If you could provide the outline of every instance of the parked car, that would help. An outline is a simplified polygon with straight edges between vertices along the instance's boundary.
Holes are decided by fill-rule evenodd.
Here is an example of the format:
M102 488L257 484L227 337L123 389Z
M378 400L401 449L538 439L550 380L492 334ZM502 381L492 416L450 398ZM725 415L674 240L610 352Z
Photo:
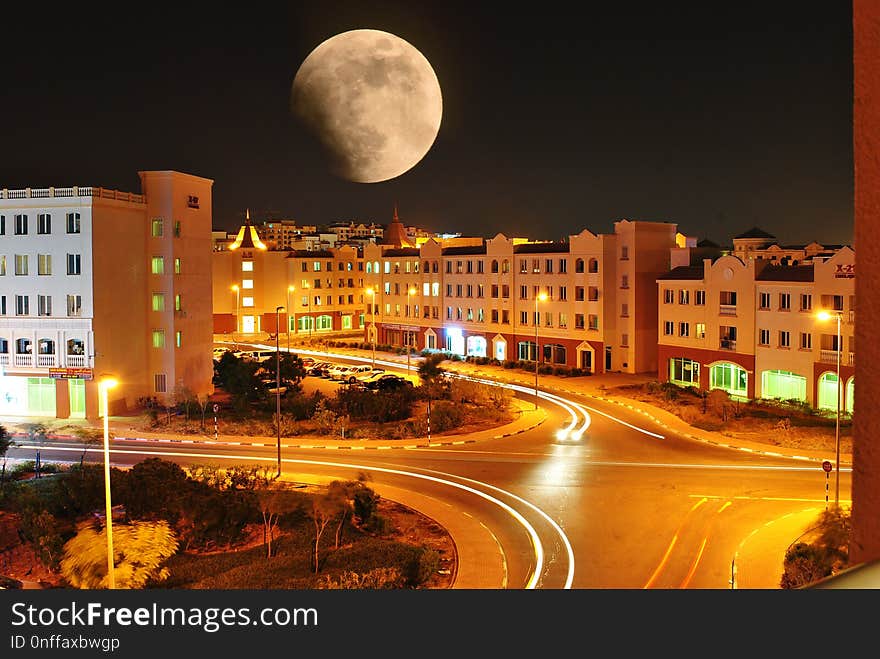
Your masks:
M348 375L349 370L354 367L344 364L338 364L328 369L328 377L332 380L336 381L346 379Z
M301 356L300 359L302 363L304 368L307 370L313 367L317 363L315 359L311 357L307 356Z
M366 387L368 383L374 381L386 373L383 369L376 369L358 376L354 384L361 387Z
M376 391L381 391L398 390L402 388L414 386L412 381L402 376L390 373L385 373L365 385L368 389Z
M276 387L276 380L273 378L268 378L262 380L263 385L267 387L267 392L273 396L280 393L282 397L286 394L288 388L283 380L280 385L280 387Z
M350 366L340 379L349 384L355 384L360 377L372 374L374 370L371 365L364 364L366 365L358 365Z
M311 367L307 369L307 374L312 376L321 377L326 376L326 372L333 364L329 362L323 361L325 362L317 362Z

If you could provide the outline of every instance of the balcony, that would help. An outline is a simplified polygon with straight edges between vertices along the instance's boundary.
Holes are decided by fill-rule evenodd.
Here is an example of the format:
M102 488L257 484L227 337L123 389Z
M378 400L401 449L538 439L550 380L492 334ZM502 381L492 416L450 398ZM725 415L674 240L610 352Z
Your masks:
M819 362L829 364L837 364L838 355L838 351L832 350L820 350ZM840 364L843 366L854 366L854 352L841 353L840 354Z
M87 365L87 359L86 355L66 355L66 366L74 368L85 368Z
M721 304L719 307L719 315L724 316L735 316L737 315L736 311L737 309L736 305L731 305Z
M736 340L723 338L720 341L720 349L725 350L736 351Z
M37 368L48 368L57 366L56 360L56 356L53 354L41 354L37 356Z
M33 355L27 354L14 354L14 365L17 367L33 368L33 361L34 363Z
M8 366L10 362L10 358L9 354L3 353L5 354L0 354L0 366Z

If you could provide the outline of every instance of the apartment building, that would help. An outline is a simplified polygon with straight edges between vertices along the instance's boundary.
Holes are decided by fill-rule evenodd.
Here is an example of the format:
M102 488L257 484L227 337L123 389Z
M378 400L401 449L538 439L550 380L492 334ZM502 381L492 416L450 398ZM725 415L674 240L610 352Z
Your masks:
M210 322L211 180L174 171L139 171L143 191L138 194L93 187L55 187L0 191L0 415L93 418L99 416L97 383L103 376L111 376L120 383L108 393L111 413L124 411L143 397L172 398L185 390L197 396L212 393L211 332Z
M799 258L773 259L774 249L767 251L739 243L759 239L754 235L736 237L733 253L696 264L678 265L658 279L658 349L660 379L705 390L723 389L733 397L796 400L820 409L836 410L838 385L837 364L840 357L841 408L852 413L854 393L855 254L849 246L838 247L830 257L825 246ZM822 310L830 315L830 321L819 318ZM840 319L839 339L836 319Z
M211 267L213 283L213 333L244 338L279 332L285 334L311 337L364 329L364 257L354 246L314 250L271 250L260 238L257 231L248 218L226 250L213 252Z
M533 360L598 372L614 370L636 373L657 370L656 303L656 277L668 269L670 249L676 245L675 224L624 220L616 222L613 234L594 234L587 229L560 242L531 242L499 235L489 239L470 239L471 244L444 245L443 239L431 238L418 247L391 245L365 246L366 284L376 294L368 313L375 312L378 343L442 350L465 356L490 357L501 360Z

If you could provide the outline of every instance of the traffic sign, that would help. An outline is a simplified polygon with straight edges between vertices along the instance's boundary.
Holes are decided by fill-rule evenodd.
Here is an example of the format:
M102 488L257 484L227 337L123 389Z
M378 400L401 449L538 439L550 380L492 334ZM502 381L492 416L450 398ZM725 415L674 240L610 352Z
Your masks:
M832 464L830 461L827 460L823 461L822 466L823 469L826 473L831 471L832 469Z

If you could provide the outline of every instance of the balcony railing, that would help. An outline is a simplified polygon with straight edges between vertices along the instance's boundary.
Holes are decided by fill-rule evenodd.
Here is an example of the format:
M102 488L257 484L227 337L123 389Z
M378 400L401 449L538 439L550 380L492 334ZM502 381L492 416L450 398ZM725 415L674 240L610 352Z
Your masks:
M86 355L66 355L66 366L74 368L82 368L86 367L87 358Z
M722 338L720 341L720 349L724 350L728 350L735 351L736 349L736 341L732 339L728 339Z
M0 354L0 366L8 366L10 361L10 355L8 354Z
M0 199L50 198L55 197L98 197L138 203L145 203L145 195L95 187L74 187L31 188L19 189L0 189Z
M837 363L838 351L832 350L820 350L819 363L835 364ZM850 366L854 366L854 352L840 352L840 361L841 365Z
M736 316L736 312L737 308L736 305L731 305L721 304L719 307L719 315L726 316Z
M56 356L53 354L49 355L37 355L37 367L56 367Z
M14 365L17 367L33 367L33 355L23 354L15 354L14 357Z

